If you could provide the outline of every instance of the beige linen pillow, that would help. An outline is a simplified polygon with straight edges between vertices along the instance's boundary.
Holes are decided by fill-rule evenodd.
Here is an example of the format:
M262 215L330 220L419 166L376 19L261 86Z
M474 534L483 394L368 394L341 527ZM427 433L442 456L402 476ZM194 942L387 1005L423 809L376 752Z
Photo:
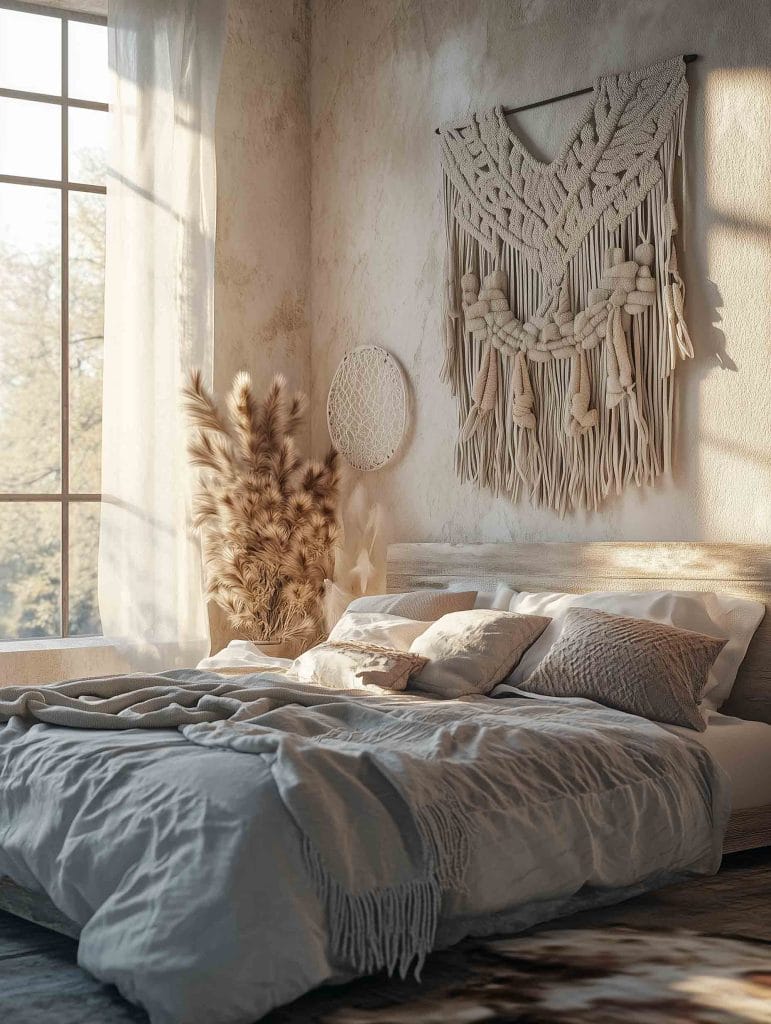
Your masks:
M434 621L448 613L470 609L474 607L477 591L421 590L411 592L366 596L354 599L345 610L352 613L375 612L396 615L427 622Z
M561 634L532 674L525 681L516 683L520 690L557 697L582 697L653 721L688 727L701 732L707 727L697 707L711 667L726 641L653 621L614 615L593 609L576 607L569 610L564 617Z
M346 612L329 633L328 641L336 642L344 640L404 651L408 651L415 638L428 628L429 622L384 613Z
M441 697L457 697L469 694L486 694L509 673L527 648L547 626L550 620L540 616L528 616L492 609L475 609L445 615L431 625L413 641L409 651L429 659L428 663L412 681L413 688Z
M312 683L323 687L349 689L372 685L393 690L404 690L411 673L420 671L426 663L425 658L406 652L349 641L323 643L312 648L296 659L290 672L301 682Z

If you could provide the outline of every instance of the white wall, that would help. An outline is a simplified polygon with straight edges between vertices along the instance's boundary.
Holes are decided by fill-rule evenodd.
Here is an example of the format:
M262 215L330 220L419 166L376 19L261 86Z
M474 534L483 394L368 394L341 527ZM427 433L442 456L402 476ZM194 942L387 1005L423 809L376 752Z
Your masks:
M366 480L388 510L392 540L700 539L766 542L771 534L771 402L768 398L771 331L771 93L769 4L755 0L531 0L313 0L312 9L311 78L312 166L312 331L313 437L319 448L326 442L325 396L336 363L349 345L376 341L401 359L414 389L415 432L400 461ZM627 70L682 51L701 55L687 71L691 89L687 135L687 200L682 261L688 286L687 311L697 359L679 367L679 409L674 478L609 501L602 512L559 519L554 513L508 502L459 482L452 467L456 412L447 387L439 382L443 237L436 124L493 104L515 105L588 85L599 72ZM578 111L567 102L531 112L516 123L533 146L552 156Z

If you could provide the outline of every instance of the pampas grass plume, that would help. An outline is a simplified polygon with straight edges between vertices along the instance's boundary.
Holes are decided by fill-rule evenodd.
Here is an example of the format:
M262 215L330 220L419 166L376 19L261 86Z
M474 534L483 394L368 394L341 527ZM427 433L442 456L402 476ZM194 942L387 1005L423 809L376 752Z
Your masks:
M277 374L262 402L256 399L249 374L237 373L226 399L226 410L223 414L199 371L193 371L183 389L183 404L192 430L188 448L190 463L200 471L193 509L195 526L202 531L208 596L223 609L233 630L253 641L296 640L308 645L323 635L323 580L332 574L338 536L339 466L337 453L332 449L322 463L301 458L294 441L307 407L303 394L289 395L285 379Z

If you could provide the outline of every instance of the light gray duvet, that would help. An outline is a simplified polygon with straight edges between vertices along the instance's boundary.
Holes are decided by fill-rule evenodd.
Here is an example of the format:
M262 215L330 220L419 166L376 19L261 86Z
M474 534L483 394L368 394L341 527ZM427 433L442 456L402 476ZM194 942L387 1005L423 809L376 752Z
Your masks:
M42 890L81 928L80 965L147 1008L154 1024L245 1024L331 978L385 967L402 970L419 965L427 949L473 934L519 929L587 904L618 899L686 872L713 872L719 864L728 806L727 781L703 747L640 719L587 702L474 697L453 701L320 690L258 675L231 683L199 671L94 684L58 698L53 690L0 692L0 811L0 873L29 888ZM79 729L54 724L63 709L75 715Z

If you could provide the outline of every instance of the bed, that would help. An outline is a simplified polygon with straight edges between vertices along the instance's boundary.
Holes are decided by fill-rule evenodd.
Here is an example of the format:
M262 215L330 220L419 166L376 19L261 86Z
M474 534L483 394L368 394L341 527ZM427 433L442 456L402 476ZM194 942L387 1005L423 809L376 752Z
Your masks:
M587 543L554 542L453 545L440 543L395 544L389 547L387 585L389 592L451 586L459 581L477 584L483 590L503 580L517 590L559 590L578 593L600 590L670 590L727 592L766 603L767 614L759 626L740 669L728 704L721 709L731 723L715 718L703 739L707 748L711 746L729 775L741 777L744 792L754 799L734 809L724 837L725 854L771 845L771 778L764 770L755 771L747 765L768 766L771 737L771 547L767 545L721 544L675 542ZM767 723L769 730L741 723Z
M157 861L180 858L180 835L190 834L190 849L202 865L216 863L239 881L233 886L244 906L260 899L273 930L273 944L289 962L302 933L310 937L301 967L287 962L288 982L265 990L259 1002L230 1005L219 1018L209 1006L200 1020L246 1021L324 981L339 979L324 955L323 924L302 856L294 849L294 826L286 821L268 785L268 774L238 753L192 746L180 734L134 730L117 736L79 735L62 730L32 754L41 773L41 799L44 803L56 778L46 778L47 756L51 751L90 799L101 780L82 781L72 769L79 751L91 744L93 763L103 765L117 798L114 808L100 808L100 828L131 834L138 809L132 808L131 765L141 765L146 793L165 802L133 848L130 843L106 864L86 840L93 821L70 822L56 858L68 864L67 893L41 883L33 849L5 851L0 837L0 865L8 865L0 884L0 907L70 935L88 934L92 875L114 873L121 900L104 898L100 907L100 944L142 950L143 935L128 935L131 906L145 888L146 848L151 846ZM390 592L445 587L469 580L483 589L501 580L520 590L645 590L666 589L724 591L771 602L771 551L761 546L682 544L509 544L481 545L405 544L389 549L388 588ZM721 847L725 853L771 844L771 665L771 618L766 616L755 636L740 671L729 706L711 716L706 732L685 741L705 747L731 780L736 797ZM186 1006L204 1005L215 980L224 986L242 947L256 944L255 923L244 910L242 919L204 964L178 962L176 972L160 961L154 968L159 990L171 991L194 971L199 976ZM441 942L452 942L466 934L488 933L504 923L513 930L558 914L631 895L642 889L632 884L602 894L543 902L531 915L491 918L477 927L460 912L440 930ZM158 904L166 897L162 887L180 883L162 926L170 944L188 919L185 899L193 902L215 932L223 910L218 875L209 874L210 892L190 892L181 862L159 880ZM128 976L101 969L94 949L84 965L99 977L117 983L126 997L150 1006L154 1024L194 1018L173 1003L153 1005ZM205 790L206 804L195 813L206 818L206 828L189 809L192 779ZM234 820L254 831L246 848L241 835L228 844ZM265 889L262 876L281 860L281 883ZM688 862L697 870L710 870L706 848ZM256 791L261 792L260 816L267 827L260 832L253 824ZM652 873L641 888L667 882L666 872ZM287 898L294 901L302 926L286 914ZM681 826L696 831L699 822L684 816ZM258 973L265 956L252 960L250 971ZM271 904L283 886L283 904ZM230 905L227 913L238 918L242 911ZM270 964L267 974L278 974L280 965ZM258 847L260 860L249 859Z

